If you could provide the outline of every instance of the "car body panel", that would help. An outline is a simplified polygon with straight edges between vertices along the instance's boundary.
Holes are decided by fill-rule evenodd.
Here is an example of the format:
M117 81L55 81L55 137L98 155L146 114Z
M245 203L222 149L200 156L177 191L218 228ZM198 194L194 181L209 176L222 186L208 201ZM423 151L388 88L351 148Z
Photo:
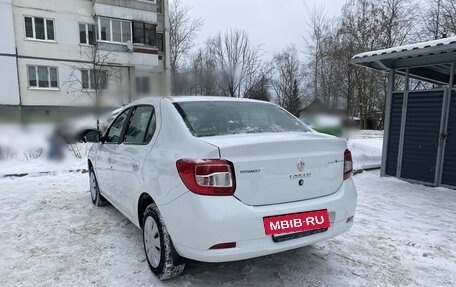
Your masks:
M208 262L220 262L238 260L271 254L300 247L331 238L351 228L353 222L347 222L348 218L354 216L356 207L357 195L352 179L347 179L334 194L314 199L283 204L262 206L248 206L233 197L205 197L189 193L166 205L159 205L160 210L167 221L167 228L173 236L173 242L181 255L191 259ZM278 243L273 242L272 236L266 236L263 221L264 217L312 211L327 209L330 215L331 226L329 230L323 233ZM224 242L237 242L236 248L225 250L210 250L210 246ZM181 217L180 213L193 215L191 216Z
M356 203L356 190L351 179L342 182L343 168L341 162L346 145L344 141L332 137L319 135L312 132L300 134L248 135L225 137L199 138L193 136L173 104L180 101L244 101L239 99L196 97L176 98L149 98L135 102L124 109L140 105L154 105L158 125L152 140L146 145L111 144L95 143L90 150L89 157L100 185L100 192L122 213L137 226L141 226L138 214L139 200L144 193L150 195L162 214L166 226L179 254L191 259L213 262L239 260L292 249L330 238L349 229L353 223L345 221L354 215ZM223 158L235 162L237 189L234 195L217 197L197 195L189 191L180 178L175 162L184 159L214 159ZM327 208L331 216L332 228L324 233L275 244L265 233L262 217L309 211ZM310 186L299 191L295 186L298 181L292 180L293 186L285 184L294 172L298 173L295 164L302 158L314 176L314 189ZM272 169L262 177L248 176L239 172L254 162L261 162L261 158ZM239 244L233 250L208 250L212 245L232 240ZM288 194L281 198L274 197L274 190ZM324 192L318 192L318 180L323 181ZM286 177L280 183L274 184L275 176ZM310 153L302 152L310 149L310 145L318 145ZM312 162L319 161L319 166L312 170ZM336 162L326 164L330 159ZM327 177L317 174L326 173ZM278 171L273 174L274 167Z
M237 187L235 196L248 205L263 205L283 203L315 198L328 195L336 192L342 183L344 155L346 148L346 141L333 137L311 133L252 134L209 137L200 139L219 147L222 158L233 162L237 181Z

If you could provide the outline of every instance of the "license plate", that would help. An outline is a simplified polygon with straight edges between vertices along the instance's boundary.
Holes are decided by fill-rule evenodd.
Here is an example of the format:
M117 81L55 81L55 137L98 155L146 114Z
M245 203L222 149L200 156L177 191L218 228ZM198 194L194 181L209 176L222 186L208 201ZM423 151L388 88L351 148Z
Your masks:
M306 231L325 229L328 229L330 226L329 214L327 210L319 210L321 211L316 211L292 214L268 217L263 218L265 230L266 235L282 235Z

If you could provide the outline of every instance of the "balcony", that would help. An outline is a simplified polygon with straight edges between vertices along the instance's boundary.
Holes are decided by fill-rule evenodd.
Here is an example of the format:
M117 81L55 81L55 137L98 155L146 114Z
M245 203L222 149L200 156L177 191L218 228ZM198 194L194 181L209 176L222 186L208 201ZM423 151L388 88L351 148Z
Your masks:
M134 21L140 21L148 23L156 23L157 21L156 4L145 1L119 0L93 0L93 16L103 16L105 17L122 19Z
M154 54L141 52L133 52L132 55L131 63L135 66L136 69L146 71L153 71L157 69L159 65L159 59L158 54Z
M159 52L157 48L153 47L137 46L135 45L132 51L129 50L126 45L106 43L99 43L99 47L98 54L101 59L107 64L111 64L125 66L133 66L137 69L144 71L156 71L159 67Z

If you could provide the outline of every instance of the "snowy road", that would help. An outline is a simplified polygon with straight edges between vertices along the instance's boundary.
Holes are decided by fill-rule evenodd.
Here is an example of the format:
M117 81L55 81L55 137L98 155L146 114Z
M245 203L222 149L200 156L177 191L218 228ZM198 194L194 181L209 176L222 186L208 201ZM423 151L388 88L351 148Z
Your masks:
M355 179L359 193L359 206L355 225L350 232L332 240L297 250L256 259L224 264L190 263L181 278L163 283L156 280L149 270L143 253L141 232L112 207L96 208L91 205L86 174L65 174L36 177L0 178L0 286L211 286L436 286L456 286L456 191L439 188L434 189L402 182L395 179L380 179L378 171L357 175Z

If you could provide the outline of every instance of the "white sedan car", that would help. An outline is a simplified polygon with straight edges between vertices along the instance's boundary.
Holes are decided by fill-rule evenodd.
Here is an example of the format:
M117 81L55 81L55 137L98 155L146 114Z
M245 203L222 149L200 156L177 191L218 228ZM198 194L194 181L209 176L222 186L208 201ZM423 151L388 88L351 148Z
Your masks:
M344 140L314 132L289 113L274 104L251 100L214 97L177 97L173 98L147 98L129 105L118 115L104 135L94 131L87 135L87 141L95 143L90 151L88 160L92 200L95 205L105 205L108 201L143 231L144 250L151 270L159 279L167 279L180 275L187 259L208 262L226 262L258 257L301 247L332 238L349 230L353 224L357 195L352 178L352 158Z

